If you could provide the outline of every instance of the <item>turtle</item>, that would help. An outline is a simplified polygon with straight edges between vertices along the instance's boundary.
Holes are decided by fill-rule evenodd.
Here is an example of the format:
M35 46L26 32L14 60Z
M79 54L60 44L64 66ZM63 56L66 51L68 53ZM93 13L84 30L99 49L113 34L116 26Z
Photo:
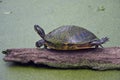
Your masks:
M94 34L88 30L82 27L77 26L73 25L69 25L61 26L55 29L47 34L45 34L45 32L42 27L41 27L38 25L34 25L34 28L35 30L42 39L36 42L35 44L37 48L42 48L40 47L44 46L44 48L48 49L63 50L77 50L82 49L97 48L100 46L103 48L102 44L108 41L109 39L108 37L104 37L100 39Z

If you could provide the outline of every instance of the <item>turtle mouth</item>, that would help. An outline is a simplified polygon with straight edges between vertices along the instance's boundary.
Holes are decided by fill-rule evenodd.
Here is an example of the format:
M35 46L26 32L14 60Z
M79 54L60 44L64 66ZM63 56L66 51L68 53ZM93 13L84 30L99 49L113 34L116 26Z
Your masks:
M34 24L34 29L37 33L38 28L37 27L39 26L35 25Z

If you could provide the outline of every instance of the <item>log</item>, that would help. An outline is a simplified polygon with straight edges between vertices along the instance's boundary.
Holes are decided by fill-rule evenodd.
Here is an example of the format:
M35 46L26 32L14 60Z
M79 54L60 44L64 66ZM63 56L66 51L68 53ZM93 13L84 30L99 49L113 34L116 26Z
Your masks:
M98 70L103 70L116 69L120 69L120 47L109 47L107 48L88 49L81 50L67 51L61 51L49 49L44 49L32 48L28 48L12 49L8 49L2 52L3 54L4 52L5 56L3 59L4 61L9 62L13 62L26 63L33 62L35 64L41 64L50 66L56 68L86 68Z

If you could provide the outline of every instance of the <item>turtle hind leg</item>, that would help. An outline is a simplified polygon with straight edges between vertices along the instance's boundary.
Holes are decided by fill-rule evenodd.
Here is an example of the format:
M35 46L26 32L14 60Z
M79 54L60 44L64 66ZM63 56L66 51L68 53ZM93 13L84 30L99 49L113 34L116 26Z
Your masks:
M100 46L97 45L95 45L95 49L96 49Z
M105 48L101 45L98 45L102 48Z
M101 48L105 48L101 45L103 44L109 40L109 38L105 37L98 40L94 40L90 42L92 43L89 44L96 46L94 47L97 48L100 46Z
M96 49L100 47L99 46L102 48L105 48L101 45L96 45L95 46Z

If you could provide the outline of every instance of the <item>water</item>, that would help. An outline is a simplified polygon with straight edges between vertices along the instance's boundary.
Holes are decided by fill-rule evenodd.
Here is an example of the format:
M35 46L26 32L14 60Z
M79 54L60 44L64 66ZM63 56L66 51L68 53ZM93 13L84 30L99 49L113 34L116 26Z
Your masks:
M75 25L84 27L96 34L99 38L106 36L110 38L109 42L103 45L104 47L115 46L120 46L119 37L120 39L119 29L120 31L120 0L0 0L0 51L1 51L8 48L33 48L36 41L40 39L39 37L34 30L33 27L34 24L38 24L42 27L43 27L46 33L62 25ZM70 69L65 70L57 69L52 69L41 67L30 66L16 65L12 65L9 63L4 62L2 59L5 56L2 54L0 54L0 80L34 80L64 80L120 80L120 71L118 70L102 71L96 71L84 69L78 69L74 70Z

